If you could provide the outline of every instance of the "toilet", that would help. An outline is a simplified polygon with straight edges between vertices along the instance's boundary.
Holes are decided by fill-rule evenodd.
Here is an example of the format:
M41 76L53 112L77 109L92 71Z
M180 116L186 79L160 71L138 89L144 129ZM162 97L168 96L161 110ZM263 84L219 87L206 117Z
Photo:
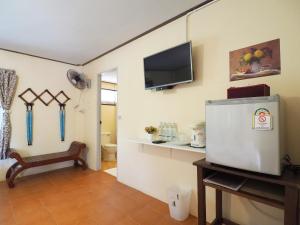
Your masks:
M111 133L109 132L102 132L101 135L101 141L102 157L103 161L116 161L117 159L117 145L111 143Z

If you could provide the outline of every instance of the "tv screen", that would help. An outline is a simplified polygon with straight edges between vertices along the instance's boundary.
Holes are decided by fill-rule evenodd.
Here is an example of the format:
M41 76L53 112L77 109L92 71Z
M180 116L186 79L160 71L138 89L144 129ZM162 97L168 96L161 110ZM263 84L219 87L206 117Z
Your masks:
M159 88L163 87L172 86L176 84L189 82L193 81L192 57L191 50L191 42L188 42L177 46L158 53L144 58L144 65L145 87L146 89Z

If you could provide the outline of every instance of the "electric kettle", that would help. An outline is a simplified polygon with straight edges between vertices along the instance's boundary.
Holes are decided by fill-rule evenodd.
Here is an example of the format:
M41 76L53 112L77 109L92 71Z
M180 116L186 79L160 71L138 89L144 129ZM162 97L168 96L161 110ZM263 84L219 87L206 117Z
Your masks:
M200 148L204 148L205 146L205 123L203 122L201 123L199 123L192 127L191 144L192 147Z

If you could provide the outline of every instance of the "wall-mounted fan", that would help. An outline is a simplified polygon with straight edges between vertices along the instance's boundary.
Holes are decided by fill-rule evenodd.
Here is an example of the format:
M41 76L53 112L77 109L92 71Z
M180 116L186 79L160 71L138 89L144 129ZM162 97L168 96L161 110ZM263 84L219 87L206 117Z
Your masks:
M84 74L72 69L69 69L67 72L67 77L71 84L75 87L79 89L81 89L90 88L91 84L91 80L86 78Z

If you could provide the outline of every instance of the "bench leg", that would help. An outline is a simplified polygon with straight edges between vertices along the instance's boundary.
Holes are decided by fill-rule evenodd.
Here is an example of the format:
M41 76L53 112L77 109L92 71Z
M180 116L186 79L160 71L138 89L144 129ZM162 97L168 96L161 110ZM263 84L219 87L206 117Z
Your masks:
M83 159L79 158L75 160L74 161L74 166L76 167L81 166L83 170L87 169L87 165L85 161Z
M14 180L18 174L22 172L22 171L26 169L27 168L25 168L21 166L21 167L16 170L12 172L11 176L7 179L7 183L9 187L9 188L13 188L15 186L14 184Z
M6 179L8 179L11 175L12 171L20 164L17 162L15 162L8 170L6 174Z
M78 160L74 160L74 167L76 167L80 166L78 162Z
M80 158L77 160L81 162L82 169L85 170L87 169L87 165L85 161L82 159Z

